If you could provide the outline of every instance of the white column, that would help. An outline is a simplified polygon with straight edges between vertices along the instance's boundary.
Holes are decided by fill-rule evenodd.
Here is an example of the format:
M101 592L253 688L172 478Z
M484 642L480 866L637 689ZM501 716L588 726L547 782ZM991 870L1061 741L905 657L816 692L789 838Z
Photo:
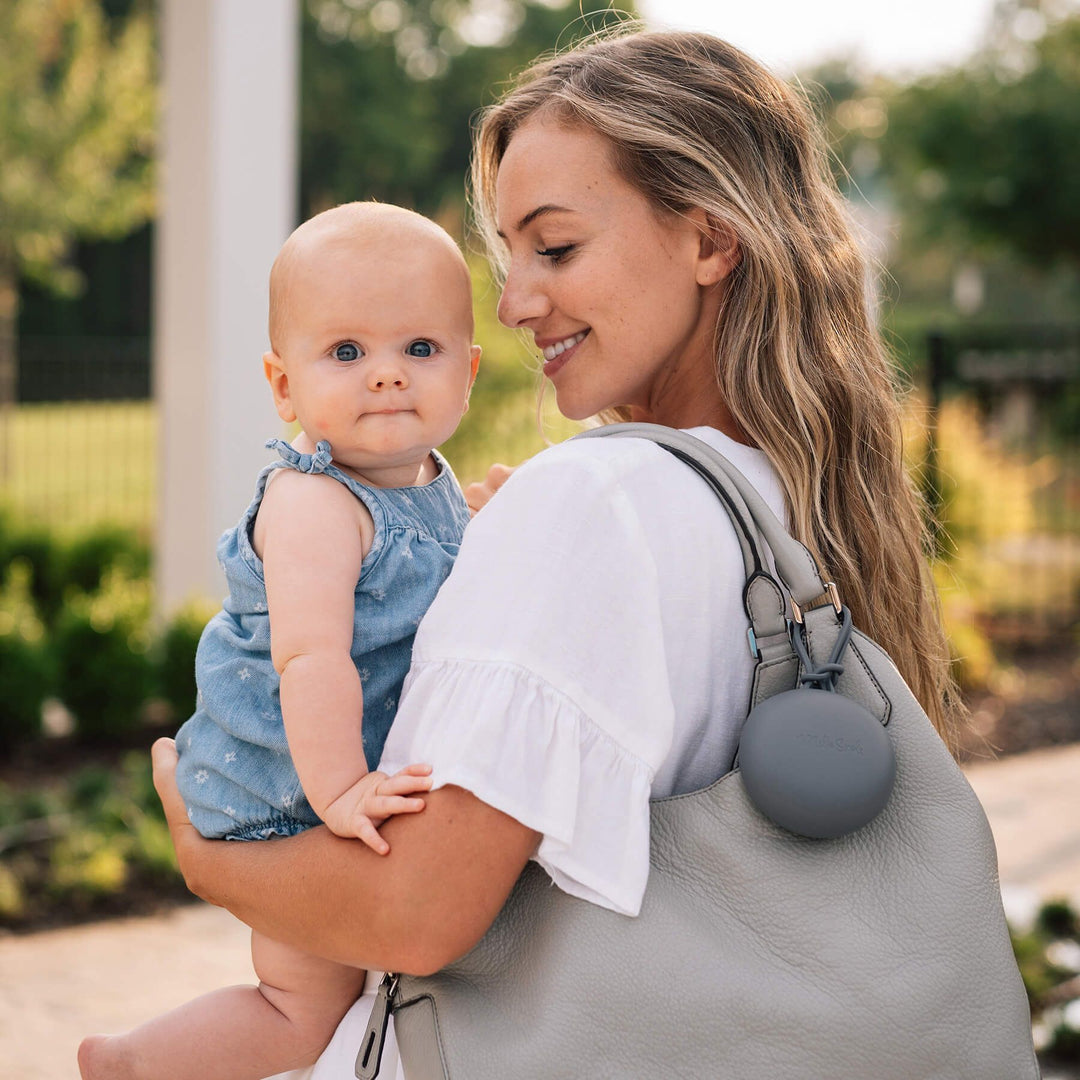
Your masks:
M275 253L295 224L296 205L299 13L296 0L164 0L162 28L165 106L155 272L154 384L160 423L157 558L158 609L166 615L192 595L220 599L225 589L214 553L217 536L237 520L250 500L256 473L269 458L263 441L282 429L262 374L261 356L267 346L267 278Z

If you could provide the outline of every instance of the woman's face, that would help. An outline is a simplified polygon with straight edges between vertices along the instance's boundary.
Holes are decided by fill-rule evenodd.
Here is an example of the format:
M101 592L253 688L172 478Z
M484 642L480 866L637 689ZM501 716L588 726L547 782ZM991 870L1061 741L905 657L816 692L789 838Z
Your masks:
M685 217L659 213L613 166L609 141L591 130L534 117L514 132L498 171L496 193L498 228L509 249L509 270L498 311L504 325L531 330L564 416L581 420L613 405L632 406L638 418L679 426L715 422L719 398L715 380L714 335L721 292L718 286L735 261L718 251L703 229L706 215L696 210Z

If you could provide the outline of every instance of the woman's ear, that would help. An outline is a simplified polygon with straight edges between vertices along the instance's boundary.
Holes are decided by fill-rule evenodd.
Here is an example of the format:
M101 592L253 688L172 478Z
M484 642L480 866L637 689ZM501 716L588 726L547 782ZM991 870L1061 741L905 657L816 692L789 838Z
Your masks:
M741 260L741 250L734 230L728 225L701 208L695 208L687 215L699 231L699 243L696 279L698 284L704 286L714 285L726 278Z
M265 376L270 385L276 409L280 418L284 421L290 423L297 419L296 414L292 406L290 397L288 376L281 359L275 352L269 351L263 354L263 363Z

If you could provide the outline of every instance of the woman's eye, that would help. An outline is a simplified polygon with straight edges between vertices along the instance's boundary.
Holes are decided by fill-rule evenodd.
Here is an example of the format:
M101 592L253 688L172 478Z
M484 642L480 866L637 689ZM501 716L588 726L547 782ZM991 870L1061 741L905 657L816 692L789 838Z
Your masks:
M354 343L343 343L336 346L333 354L337 360L344 362L352 362L359 358L360 354L359 348Z
M420 358L428 358L435 354L436 348L432 342L424 340L420 340L412 342L408 345L406 351L408 355Z
M539 255L547 258L551 261L552 265L559 265L574 249L577 246L573 244L568 244L563 246L547 248L538 251Z

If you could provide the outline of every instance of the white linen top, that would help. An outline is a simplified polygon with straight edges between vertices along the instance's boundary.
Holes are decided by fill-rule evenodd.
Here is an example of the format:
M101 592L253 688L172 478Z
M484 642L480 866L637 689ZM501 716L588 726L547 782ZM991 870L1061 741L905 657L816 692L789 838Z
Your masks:
M411 668L379 767L390 774L416 760L433 764L433 787L456 784L543 835L535 859L564 891L625 914L638 914L648 875L650 797L686 792L706 785L730 769L747 706L753 667L742 600L746 574L734 529L719 499L689 467L646 439L571 440L543 452L520 468L468 527L457 561L417 632ZM740 469L782 521L787 517L779 482L765 454L708 427L688 432L710 443Z
M379 767L390 774L416 760L432 763L434 787L456 784L543 834L535 859L564 891L626 914L638 914L649 872L649 798L698 789L730 770L748 703L753 667L742 600L745 572L734 529L718 498L690 468L650 441L615 438L566 442L543 452L520 468L468 527L455 566L417 630L411 668ZM347 1014L315 1066L275 1080L351 1080L381 973L369 972L365 992ZM706 427L688 430L709 443L739 468L783 522L787 517L779 482L765 454ZM389 1080L405 1080L390 1023L381 1072Z

